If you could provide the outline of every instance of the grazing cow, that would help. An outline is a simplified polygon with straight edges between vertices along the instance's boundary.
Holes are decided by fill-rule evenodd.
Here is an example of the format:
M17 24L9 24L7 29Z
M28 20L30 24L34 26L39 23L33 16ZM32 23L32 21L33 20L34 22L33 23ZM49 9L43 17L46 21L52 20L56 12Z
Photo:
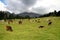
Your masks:
M48 25L51 25L52 23L51 19L47 19L48 23Z
M10 24L10 21L8 21L8 24Z
M19 24L22 24L22 21L19 21Z
M14 21L10 19L9 21L8 19L8 24L12 23Z
M11 19L8 21L13 22L13 20Z
M52 23L51 20L48 24L49 25L53 24Z
M40 20L39 18L38 20Z
M43 28L45 26L39 26L39 28Z
M34 21L37 22L37 20Z
M47 22L50 22L51 20L52 19L47 19Z
M32 20L28 20L32 23L36 22L33 20Z
M11 26L6 26L6 30L9 31L13 31Z
M39 19L37 22L40 23Z

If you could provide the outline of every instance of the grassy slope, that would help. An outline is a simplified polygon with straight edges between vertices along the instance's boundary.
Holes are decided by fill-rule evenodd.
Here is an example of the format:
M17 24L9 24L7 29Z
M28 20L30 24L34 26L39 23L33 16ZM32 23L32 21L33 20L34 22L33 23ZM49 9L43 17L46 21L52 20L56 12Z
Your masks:
M50 18L51 18L51 19L53 23L52 25L48 26L47 23L46 19L48 18L45 18L39 18L41 22L40 23L32 22L28 21L27 19L23 20L23 24L20 24L20 25L16 22L19 20L14 21L14 23L9 24L12 26L13 30L13 32L9 32L5 30L5 26L8 24L4 22L5 23L1 23L0 21L0 40L60 40L60 19L58 18L52 17L48 17ZM44 25L46 27L42 28L37 28L41 25ZM33 20L35 19L30 19Z

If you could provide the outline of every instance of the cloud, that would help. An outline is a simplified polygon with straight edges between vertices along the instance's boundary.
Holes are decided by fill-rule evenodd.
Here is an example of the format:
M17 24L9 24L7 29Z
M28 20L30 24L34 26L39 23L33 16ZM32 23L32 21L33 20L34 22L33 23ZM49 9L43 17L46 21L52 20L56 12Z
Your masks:
M0 10L3 11L1 10L6 11L8 9L4 8L7 6L3 5L5 4L0 1Z
M47 9L43 7L37 7L35 8L33 7L28 9L30 10L28 11L38 13L40 14L43 14L48 13Z
M23 3L27 6L31 6L35 4L37 0L21 0L22 2Z
M20 0L6 0L7 8L6 6L7 9L12 11L13 12L17 13L21 12L28 11L29 5L27 5L23 3L24 1L23 2ZM30 5L32 5L31 3Z
M11 11L17 13L27 11L31 11L39 13L45 13L56 10L60 10L60 6L59 3L60 5L60 0L5 0L6 5L7 4L6 8Z

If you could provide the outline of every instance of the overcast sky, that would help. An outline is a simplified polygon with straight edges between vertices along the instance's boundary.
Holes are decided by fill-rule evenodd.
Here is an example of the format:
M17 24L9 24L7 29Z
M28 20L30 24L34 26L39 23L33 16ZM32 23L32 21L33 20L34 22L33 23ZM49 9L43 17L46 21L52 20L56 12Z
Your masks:
M54 11L55 10L59 11L60 9L60 0L0 0L0 10L6 11L6 10L11 12L18 13L25 12L26 11L30 12L34 12L42 14Z

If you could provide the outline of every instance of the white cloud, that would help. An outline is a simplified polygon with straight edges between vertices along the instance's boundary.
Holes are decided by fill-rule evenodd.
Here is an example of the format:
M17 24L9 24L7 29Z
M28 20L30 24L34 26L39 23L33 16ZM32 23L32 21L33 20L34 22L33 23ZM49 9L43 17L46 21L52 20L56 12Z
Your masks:
M16 13L27 11L31 12L29 11L31 11L39 13L46 13L51 11L58 10L56 11L60 10L60 6L59 3L60 5L60 0L5 0L5 1L7 5L7 7L6 8L4 6L0 7L3 9L4 7L5 9L7 8L9 10ZM2 3L3 6L5 4Z
M41 14L48 13L47 9L43 7L34 7L36 8L32 7L30 9L29 7L29 12L33 12Z
M17 13L27 11L28 9L28 7L23 4L20 0L6 0L7 4L7 8L6 6L7 9L12 11L13 12Z
M1 10L5 11L8 10L4 7L6 7L0 0L0 10L3 11Z
M37 12L40 13L40 12L44 13L53 12L51 11L58 10L56 11L60 10L60 6L59 3L60 5L60 0L37 0L36 4L32 7L30 9L31 11L34 7L36 10L32 10ZM40 9L41 9L40 11L36 11ZM44 12L44 10L45 10L45 11Z

